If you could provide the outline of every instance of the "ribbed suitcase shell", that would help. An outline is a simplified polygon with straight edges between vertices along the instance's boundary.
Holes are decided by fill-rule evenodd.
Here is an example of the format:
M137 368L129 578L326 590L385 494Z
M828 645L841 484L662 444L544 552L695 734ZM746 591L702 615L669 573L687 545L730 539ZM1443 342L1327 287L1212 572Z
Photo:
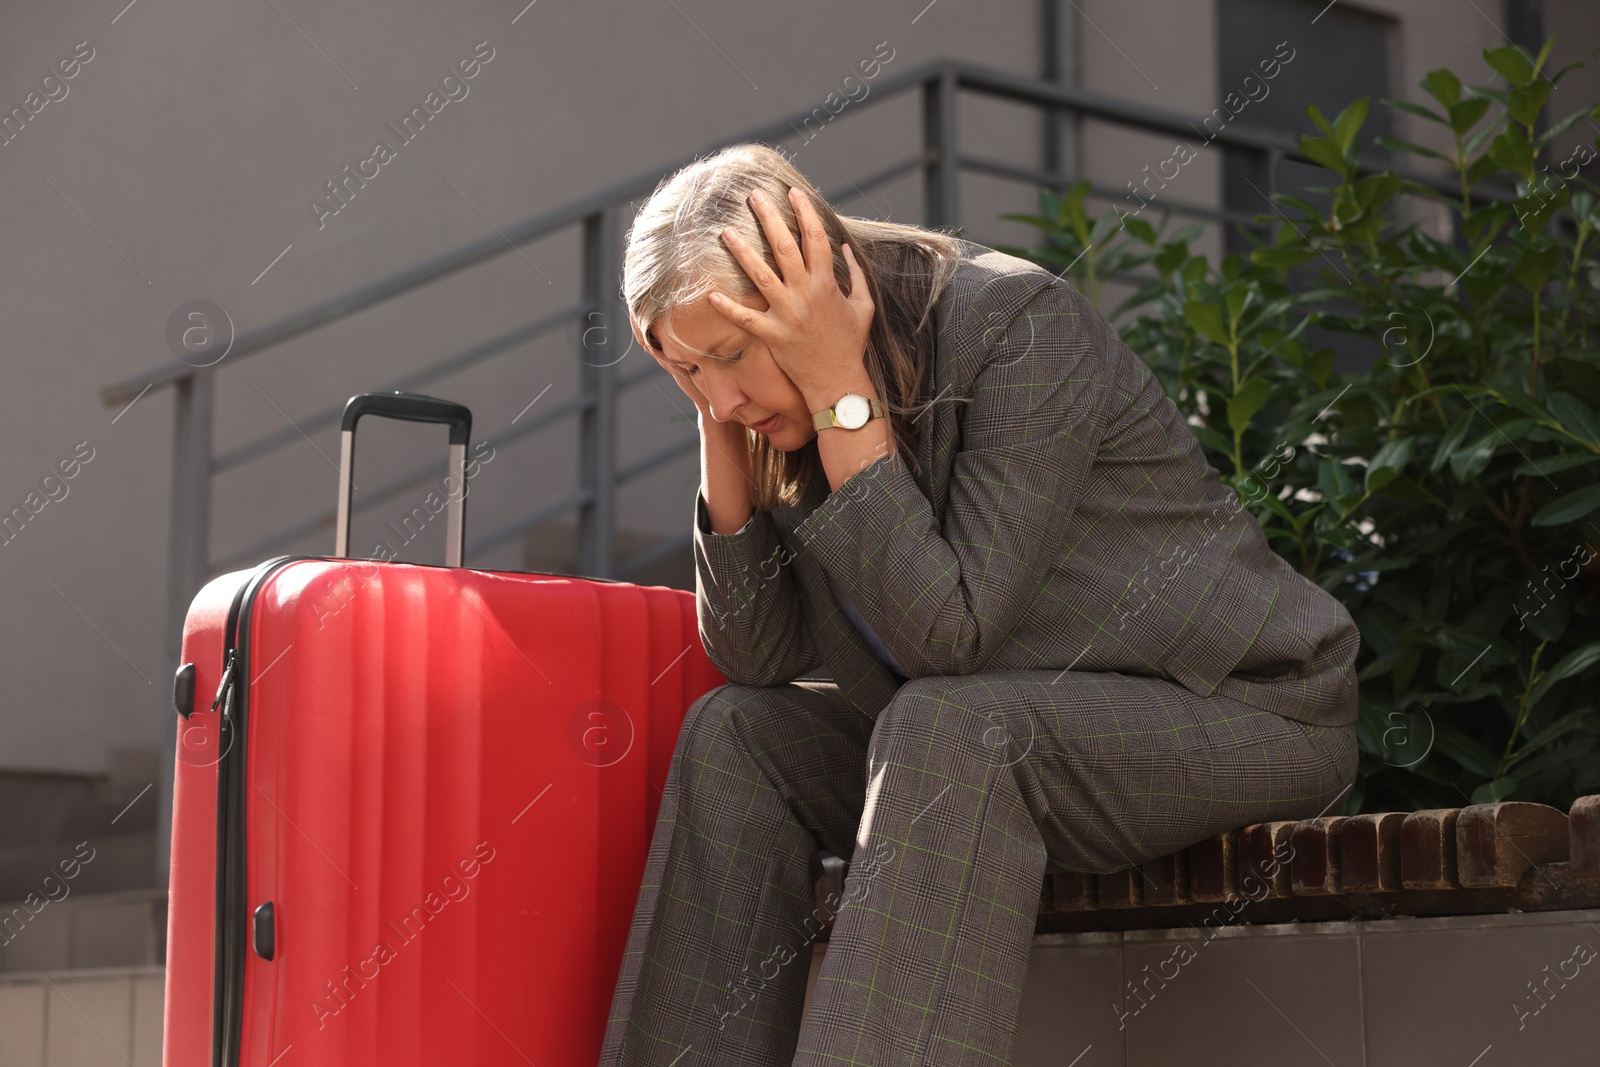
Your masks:
M182 659L197 666L194 712L178 723L165 1017L166 1066L572 1065L595 1063L670 757L688 704L724 680L706 658L697 631L693 593L667 588L548 575L300 556L217 577L196 594L185 624ZM237 847L243 825L244 881L224 918L243 964L218 960L219 848ZM248 678L243 704L210 710L222 673L229 613L241 593L239 679ZM243 768L243 817L219 837L219 784ZM267 901L274 910L270 960L255 948L252 915ZM238 1019L217 1010L230 985L218 972L242 974ZM218 1020L225 1040L212 1047Z

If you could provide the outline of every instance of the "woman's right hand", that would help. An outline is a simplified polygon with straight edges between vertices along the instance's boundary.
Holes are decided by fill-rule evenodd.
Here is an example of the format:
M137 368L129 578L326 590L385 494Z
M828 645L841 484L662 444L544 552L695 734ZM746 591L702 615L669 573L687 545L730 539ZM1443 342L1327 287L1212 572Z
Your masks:
M710 412L709 401L693 383L691 379L684 373L668 366L661 364L673 377L686 396L693 402L699 413L701 426L703 426L713 421Z
M748 433L743 424L733 420L719 422L712 416L709 401L688 376L665 363L640 335L635 324L634 330L636 339L674 379L684 393L694 404L698 413L697 428L701 441L702 487L713 533L732 533L745 526L752 513L752 477Z
M680 388L695 406L700 416L699 423L702 428L714 422L711 416L709 401L686 375L670 366L660 358L659 353L649 345L639 331L637 325L629 318L637 342L645 351L650 353L660 366L672 375Z

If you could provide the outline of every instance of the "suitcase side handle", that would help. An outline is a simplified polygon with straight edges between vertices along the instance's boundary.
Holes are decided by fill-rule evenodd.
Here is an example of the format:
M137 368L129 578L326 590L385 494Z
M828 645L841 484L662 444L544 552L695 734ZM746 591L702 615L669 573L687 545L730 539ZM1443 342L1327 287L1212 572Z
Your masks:
M459 492L449 491L446 521L446 566L459 567L464 565L464 518L466 487L466 455L472 420L470 410L464 405L434 397L398 391L390 393L360 394L350 397L344 409L341 426L340 482L335 532L335 556L348 559L352 505L355 432L358 421L365 415L420 422L443 423L449 426L449 457L446 487L453 475L459 486Z

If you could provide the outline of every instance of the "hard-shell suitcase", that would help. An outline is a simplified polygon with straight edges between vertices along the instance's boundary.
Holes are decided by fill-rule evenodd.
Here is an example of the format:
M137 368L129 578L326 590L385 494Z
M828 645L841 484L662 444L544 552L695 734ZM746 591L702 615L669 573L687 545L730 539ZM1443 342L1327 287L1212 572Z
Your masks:
M724 681L700 645L692 592L538 573L479 571L461 567L471 414L459 404L398 392L353 397L344 412L336 557L283 557L211 580L196 596L187 617L175 687L178 722L165 1006L165 1067L406 1067L410 1065L575 1065L596 1062L656 813L683 714L696 697ZM355 424L364 413L451 426L447 567L347 558Z

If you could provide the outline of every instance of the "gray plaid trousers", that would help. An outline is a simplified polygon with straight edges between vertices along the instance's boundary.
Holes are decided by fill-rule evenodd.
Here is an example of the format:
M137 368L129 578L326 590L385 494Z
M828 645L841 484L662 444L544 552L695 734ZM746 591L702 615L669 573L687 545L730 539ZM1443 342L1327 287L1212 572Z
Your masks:
M1162 677L1047 670L998 670L908 680L874 721L848 706L832 682L800 681L771 686L722 685L699 698L687 712L667 779L604 1040L601 1067L1008 1065L1045 870L1110 872L1256 821L1311 817L1326 812L1353 780L1358 756L1354 728L1307 724L1221 696L1201 697ZM816 921L819 848L851 860L844 891L803 1030L800 1023Z

